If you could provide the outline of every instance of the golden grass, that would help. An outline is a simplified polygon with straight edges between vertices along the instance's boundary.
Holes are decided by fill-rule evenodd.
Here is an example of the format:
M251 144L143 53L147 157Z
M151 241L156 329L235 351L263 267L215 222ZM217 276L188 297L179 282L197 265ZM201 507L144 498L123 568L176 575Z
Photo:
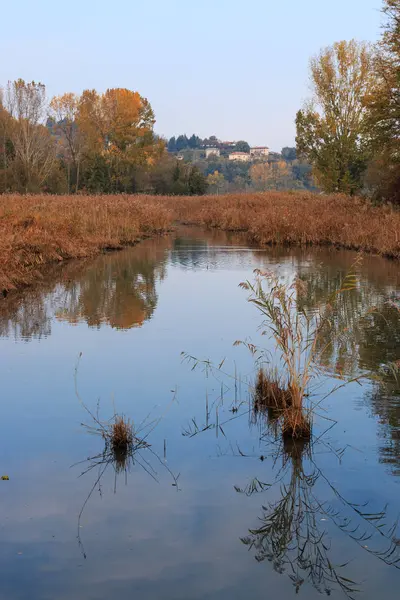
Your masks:
M2 195L0 199L0 290L9 290L27 285L38 279L46 266L50 263L66 259L88 257L108 249L118 249L124 246L133 244L144 237L169 230L173 217L172 211L156 197L116 196L52 196L40 195L36 196Z
M110 438L113 449L121 451L127 451L128 448L133 442L134 437L133 432L133 426L129 420L127 420L122 416L117 415L114 421L111 426Z
M168 205L172 205L177 219L185 222L220 228L226 230L247 232L250 241L258 245L264 246L272 244L293 245L330 245L369 252L393 258L400 258L400 213L389 206L375 207L363 200L343 195L321 195L305 192L271 192L262 193L234 194L223 196L212 196L170 199Z
M66 196L34 195L30 196L8 195L0 196L0 291L21 287L37 280L47 264L66 259L92 256L107 249L117 249L135 243L141 238L170 229L173 220L231 231L245 231L250 242L262 246L273 244L292 245L331 245L366 251L393 258L400 258L400 212L388 207L375 207L362 200L341 195L320 195L296 192L267 192L218 196L188 197L116 196Z
M258 371L254 389L254 409L257 411L262 412L267 409L275 409L280 412L292 404L292 400L290 392L285 385L276 370L272 370L267 372L261 367Z
M282 432L284 439L306 440L311 437L311 420L305 412L300 408L290 407L284 411L283 418Z

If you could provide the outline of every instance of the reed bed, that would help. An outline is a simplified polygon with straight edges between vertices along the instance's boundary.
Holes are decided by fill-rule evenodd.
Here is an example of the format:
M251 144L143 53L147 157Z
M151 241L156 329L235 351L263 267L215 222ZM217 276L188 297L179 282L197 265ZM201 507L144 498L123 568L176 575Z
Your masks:
M284 245L330 245L355 250L361 250L392 258L400 258L400 212L389 206L374 206L370 203L361 199L342 195L322 195L305 192L271 192L171 199L166 203L172 205L177 220L190 223L232 231L242 231L248 234L249 242L262 246L279 244Z
M0 199L0 290L3 294L12 289L19 288L37 281L49 264L67 259L89 257L106 250L117 249L134 244L145 237L167 231L171 225L173 216L172 210L155 197L117 196L61 196L39 195L24 196L14 195L2 195Z
M260 246L275 245L329 245L375 253L390 258L400 258L400 212L388 206L376 207L363 200L342 195L319 195L303 192L270 192L261 193L233 194L222 196L185 197L137 196L98 196L0 195L0 292L22 287L38 280L48 264L71 258L89 257L108 249L116 249L133 244L144 237L167 231L173 222L187 223L225 230L245 232L250 243Z

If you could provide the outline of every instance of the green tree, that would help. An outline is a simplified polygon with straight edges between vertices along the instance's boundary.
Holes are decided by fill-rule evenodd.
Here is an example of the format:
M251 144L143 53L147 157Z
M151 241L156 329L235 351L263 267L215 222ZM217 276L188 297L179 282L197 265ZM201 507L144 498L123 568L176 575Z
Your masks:
M319 55L310 60L311 79L314 89L314 98L296 115L296 141L298 154L312 164L316 180L326 192L337 192L354 193L362 187L362 176L366 168L368 156L365 132L365 119L366 115L364 99L373 82L372 63L372 53L368 45L351 40L339 42L330 47L323 49Z
M176 139L175 137L171 137L168 142L168 151L172 153L172 152L176 152Z
M208 186L207 181L205 177L196 166L191 166L188 178L188 195L203 195L206 193Z
M188 144L191 149L195 149L200 147L201 143L201 139L196 135L194 134L189 138L188 143Z
M238 152L242 152L249 153L250 151L250 146L246 141L242 140L241 140L237 142L235 146L235 151Z
M297 156L297 152L295 147L283 147L281 153L282 157L287 161L291 161L296 160Z
M186 135L180 135L176 140L176 151L179 152L189 146L188 139Z

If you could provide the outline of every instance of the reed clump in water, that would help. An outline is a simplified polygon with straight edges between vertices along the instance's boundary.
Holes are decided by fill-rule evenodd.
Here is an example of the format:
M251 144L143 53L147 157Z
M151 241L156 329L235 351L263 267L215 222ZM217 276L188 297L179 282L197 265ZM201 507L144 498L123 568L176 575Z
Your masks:
M255 388L255 401L260 404L260 396L268 403L281 411L283 437L298 438L309 437L311 433L311 425L310 416L305 409L304 400L308 395L307 391L313 372L313 360L316 348L317 334L319 326L314 317L309 318L298 306L298 297L305 293L304 282L296 280L291 284L282 283L277 275L256 270L257 279L255 285L247 282L240 285L244 288L250 290L251 294L249 301L254 304L263 315L263 334L267 334L274 340L276 347L277 366L266 374L264 370L259 371ZM283 375L279 376L280 371Z
M239 285L250 292L249 301L256 306L263 316L262 335L268 335L275 343L274 359L276 366L267 370L259 369L255 386L254 403L255 410L265 406L281 412L278 418L282 424L282 434L284 438L307 439L311 437L313 409L310 403L306 404L312 379L319 373L318 357L324 350L323 343L321 348L324 328L330 325L330 317L333 306L339 294L356 288L357 284L355 269L362 259L359 255L343 280L341 285L327 301L325 310L312 311L309 315L303 307L302 300L307 293L307 286L299 277L286 283L275 273L267 273L256 270L256 282L253 284L247 281Z
M285 410L283 414L282 433L284 439L299 440L307 440L311 438L312 426L311 415L309 415L301 408L294 408L292 407Z
M276 369L268 370L261 368L258 371L254 391L254 407L257 412L262 412L266 409L270 409L278 411L282 411L291 405L292 402L290 390L285 385L281 378L280 378Z
M294 439L306 440L310 438L311 434L311 418L304 413L303 408L293 408L294 401L290 387L287 385L279 375L277 369L267 369L259 368L254 389L253 407L255 414L259 413L266 414L270 423L275 424L280 421L282 422L282 432L284 439Z
M106 429L106 434L108 434L110 443L115 451L123 451L128 449L133 443L134 438L133 427L132 423L124 418L124 416L120 416L116 415L114 421L111 425L108 431Z

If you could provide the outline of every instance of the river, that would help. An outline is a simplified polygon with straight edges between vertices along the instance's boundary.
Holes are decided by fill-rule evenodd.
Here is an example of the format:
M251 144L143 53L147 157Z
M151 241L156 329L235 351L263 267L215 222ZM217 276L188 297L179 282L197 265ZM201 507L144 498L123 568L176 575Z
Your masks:
M235 340L247 340L274 349L270 340L259 332L260 316L238 283L253 279L254 268L272 270L286 280L297 273L307 282L309 292L304 302L309 311L329 296L354 262L354 253L330 249L260 249L249 247L243 237L182 227L171 235L146 241L133 248L52 268L35 287L10 295L0 303L1 408L0 431L1 463L0 480L0 600L105 599L130 596L144 600L273 598L290 599L297 592L308 600L327 594L371 600L392 598L400 584L400 534L396 526L400 502L400 389L386 374L386 365L400 359L400 269L397 263L366 255L357 269L357 287L344 296L336 321L347 335L333 335L319 367L326 373L314 392L323 396L328 388L353 378L362 378L342 387L322 402L315 420L313 445L306 448L285 448L264 415L254 413L249 385L255 380L254 359L246 347L234 345ZM150 444L122 468L102 460L104 441L91 433L92 419L85 407L105 422L115 411L131 419Z

